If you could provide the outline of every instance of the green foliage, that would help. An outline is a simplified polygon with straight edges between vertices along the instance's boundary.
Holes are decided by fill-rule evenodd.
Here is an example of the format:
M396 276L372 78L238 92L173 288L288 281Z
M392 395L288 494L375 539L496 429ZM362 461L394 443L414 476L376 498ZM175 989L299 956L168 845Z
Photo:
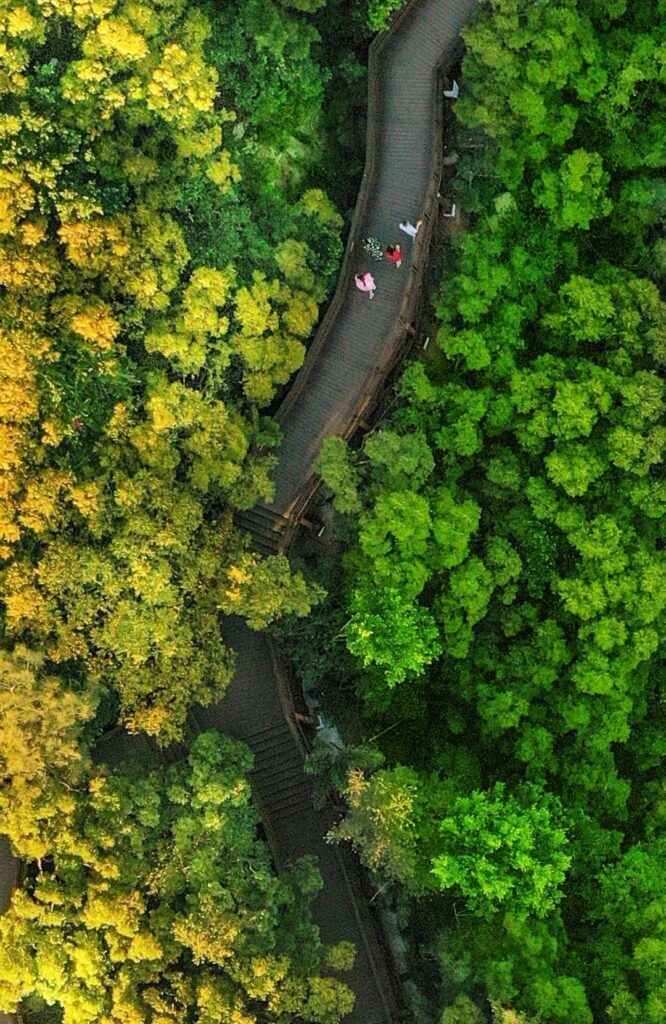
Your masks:
M427 609L413 602L413 598L406 597L396 588L387 586L382 588L357 590L352 595L350 606L351 618L347 627L347 643L349 650L361 660L364 666L376 665L382 667L386 681L390 686L400 682L409 676L419 676L441 651L436 624Z
M577 149L563 160L558 170L545 170L534 187L536 205L545 208L555 225L563 231L575 227L589 229L591 220L600 216L605 216L612 210L612 203L606 196L605 191L611 176L604 172L601 156L597 153L589 153L582 149Z
M544 917L562 895L559 889L571 860L566 853L566 837L551 809L552 800L544 799L538 790L528 788L518 796L505 795L505 785L497 782L490 792L473 791L469 796L456 798L440 827L443 850L433 861L433 871L440 886L444 889L454 887L460 890L470 908L482 917L491 917L498 908L505 907L516 913Z
M464 87L456 104L459 201L470 216L469 229L454 237L436 307L439 354L407 369L388 423L354 459L359 512L345 518L346 646L357 659L356 680L372 733L382 733L387 764L368 780L390 792L391 771L413 772L409 800L396 798L398 851L390 865L372 850L388 848L389 813L349 794L349 833L368 862L418 896L442 887L441 904L425 903L420 919L445 932L435 944L444 969L473 997L482 983L498 1020L566 1024L654 1020L664 1014L661 888L653 874L664 817L657 751L663 752L664 727L658 685L666 603L666 562L660 527L666 508L660 474L664 445L664 348L663 255L658 237L664 164L663 11L649 4L496 0L465 30ZM475 1011L464 1001L446 1011L453 1020Z
M300 572L291 572L287 558L282 554L267 556L261 560L247 552L228 571L225 585L220 596L220 607L227 614L241 614L253 629L263 629L283 613L306 616L311 607L323 597L325 591L316 585L308 585Z
M404 5L404 0L367 0L367 24L374 32L388 27L392 14L401 9Z
M318 737L315 741L314 747L305 764L305 771L313 776L314 796L317 805L323 807L327 797L331 792L342 792L346 785L351 772L372 773L385 761L381 751L369 746L352 747L348 746L338 747L324 741Z
M350 808L347 817L330 831L329 838L336 841L349 841L358 849L367 865L374 871L379 871L416 888L417 862L416 850L418 819L417 807L419 795L418 778L415 772L408 768L401 766L373 774L369 778L358 768L350 772L343 792Z
M440 1020L440 1024L483 1024L485 1018L480 1008L468 997L462 994L458 994L454 1003L443 1010Z
M324 440L318 460L318 470L325 482L334 492L334 505L337 510L343 513L360 511L361 506L357 491L359 479L358 472L355 467L348 449L342 438L334 437L329 437Z
M230 1014L244 1021L285 1020L289 1015L321 1024L336 1024L352 1008L353 996L343 983L319 972L328 964L345 969L353 957L349 944L325 950L309 917L308 904L322 883L314 865L303 859L278 878L272 871L266 845L256 838L258 818L251 804L247 775L253 756L245 746L210 731L196 740L186 761L151 771L137 763L116 775L93 773L83 794L55 831L47 862L33 865L9 912L0 919L0 1006L12 1012L23 997L36 996L62 1008L64 1024L104 1021L175 1022L196 1014L208 1021Z

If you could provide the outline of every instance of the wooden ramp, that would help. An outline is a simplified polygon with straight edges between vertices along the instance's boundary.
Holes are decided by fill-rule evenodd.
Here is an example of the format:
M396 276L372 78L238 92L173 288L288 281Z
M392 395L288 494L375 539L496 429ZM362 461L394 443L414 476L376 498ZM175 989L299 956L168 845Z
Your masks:
M477 9L476 0L417 0L402 11L389 32L377 38L371 48L369 76L369 115L366 166L338 288L304 363L276 416L284 433L274 477L277 488L272 506L282 514L302 510L313 482L312 467L324 437L330 434L349 436L367 409L380 383L408 341L408 331L421 288L442 171L442 93L440 69L445 69L460 49L459 31ZM386 262L369 261L362 249L362 240L372 235L384 244L399 242L407 257L398 271ZM354 287L353 276L361 270L371 270L378 284L373 301ZM423 216L424 224L414 243L397 225L405 219L414 223Z

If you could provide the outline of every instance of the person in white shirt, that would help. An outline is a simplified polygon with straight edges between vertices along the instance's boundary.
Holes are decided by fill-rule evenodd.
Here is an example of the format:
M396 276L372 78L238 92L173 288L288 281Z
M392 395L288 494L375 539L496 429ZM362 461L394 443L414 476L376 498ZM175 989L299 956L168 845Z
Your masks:
M422 219L419 219L415 226L409 221L400 222L399 227L402 231L411 237L415 238L422 224Z

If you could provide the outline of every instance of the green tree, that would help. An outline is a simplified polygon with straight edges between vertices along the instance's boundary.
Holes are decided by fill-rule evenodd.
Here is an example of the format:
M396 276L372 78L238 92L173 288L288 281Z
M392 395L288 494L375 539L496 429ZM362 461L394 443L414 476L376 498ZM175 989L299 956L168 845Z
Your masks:
M472 909L481 916L489 916L500 906L512 907L512 912L545 916L561 896L560 887L570 862L566 849L566 835L558 820L558 804L534 789L527 788L518 796L506 794L503 783L497 783L489 792L474 791L469 797L458 797L441 825L442 852L433 861L433 870L440 887L459 889Z
M174 1021L201 1011L209 1021L224 1014L238 1014L243 1020L284 1019L289 1013L307 1021L335 1024L352 1008L353 996L343 983L321 973L329 956L345 965L350 961L349 949L326 951L309 916L308 904L322 883L312 862L304 859L278 878L271 868L266 845L257 838L258 818L251 805L247 775L253 757L244 745L210 731L196 739L187 760L165 768L135 764L115 775L94 773L70 820L54 836L48 863L34 866L0 923L0 1005L11 1011L29 994L61 1007L65 1024L113 1020Z

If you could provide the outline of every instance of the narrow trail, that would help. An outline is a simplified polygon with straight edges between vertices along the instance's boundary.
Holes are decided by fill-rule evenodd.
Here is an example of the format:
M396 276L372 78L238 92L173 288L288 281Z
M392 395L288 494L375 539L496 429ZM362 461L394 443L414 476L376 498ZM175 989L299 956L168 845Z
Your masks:
M426 263L431 230L436 219L441 168L441 70L456 57L460 30L477 9L478 0L414 0L372 44L370 52L367 163L337 290L302 367L277 414L283 433L275 475L276 491L272 505L255 509L238 518L262 550L287 550L316 483L313 466L324 437L330 434L350 435L365 414L379 385L405 346ZM253 788L278 868L305 854L317 855L325 887L313 904L313 914L325 941L353 940L358 950L357 961L347 980L356 993L356 1005L348 1024L389 1024L404 1015L402 988L365 889L365 877L354 855L324 842L333 820L331 809L313 810L310 782L302 770L306 747L294 718L286 678L267 635L251 631L241 620L225 619L224 638L237 654L237 671L221 703L194 711L191 723L198 729L215 727L248 743L254 753ZM406 256L401 269L367 260L359 242L368 235L402 246ZM17 864L0 836L0 913L7 909L17 877ZM369 268L377 279L377 294L372 301L354 289L353 275ZM424 225L414 243L397 228L400 220L424 217ZM17 1017L0 1013L0 1024L17 1024Z

